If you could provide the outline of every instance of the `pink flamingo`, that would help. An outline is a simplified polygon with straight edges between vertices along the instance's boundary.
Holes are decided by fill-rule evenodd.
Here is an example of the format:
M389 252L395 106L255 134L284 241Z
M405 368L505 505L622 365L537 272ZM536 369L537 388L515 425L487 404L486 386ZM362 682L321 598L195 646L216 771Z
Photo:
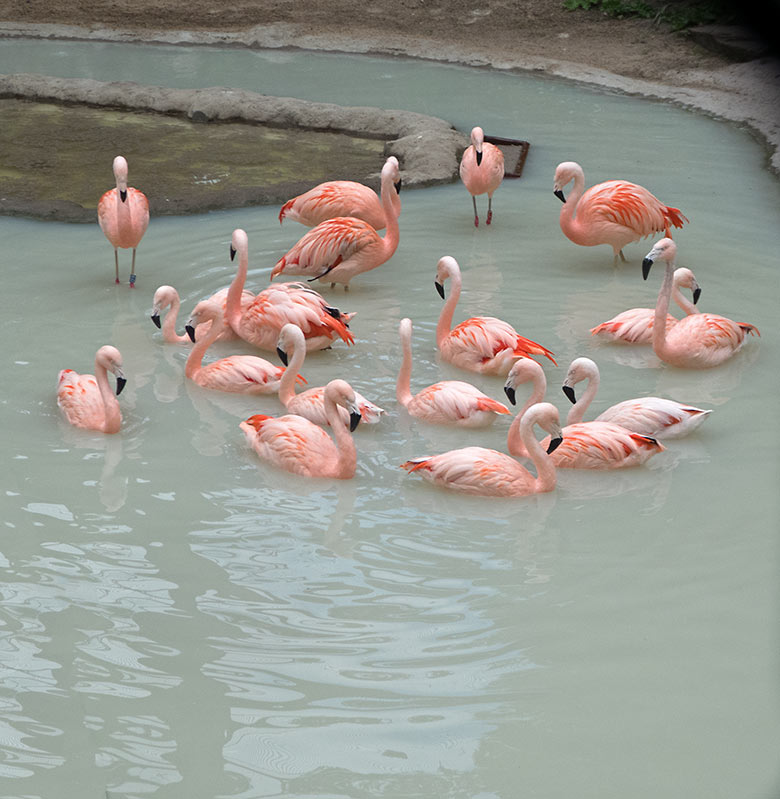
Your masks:
M667 314L672 290L676 245L670 238L663 238L655 245L645 258L642 265L644 280L648 277L653 262L660 259L666 262L666 268L656 307L652 342L655 354L664 362L684 368L707 368L719 365L735 354L744 344L747 334L761 335L755 325L735 322L723 316L707 313L694 314L681 319L667 332L663 321Z
M411 416L430 423L456 425L460 427L473 428L485 427L493 423L498 414L510 414L508 408L485 394L470 383L453 380L441 381L426 387L413 396L411 392L410 383L412 367L412 321L408 318L403 318L399 325L399 333L402 345L403 358L396 385L396 396L399 403L404 406Z
M156 326L162 330L163 340L169 343L190 344L192 339L186 334L180 335L175 332L175 327L180 307L180 296L174 287L167 285L162 285L156 290L153 300L153 308L151 319ZM219 290L208 299L225 308L228 288ZM224 325L218 340L229 340L237 337L231 328ZM248 291L243 291L241 297L241 307L245 308L254 300L254 296ZM202 327L196 330L196 337L199 338L203 336L210 323L203 323ZM161 322L160 315L166 308L168 310Z
M444 256L438 261L435 285L440 297L445 298L444 281L448 279L452 280L451 293L442 310L436 329L437 345L443 359L461 368L485 374L506 375L515 359L534 354L542 354L555 364L552 352L541 345L518 334L511 325L494 317L472 317L451 328L454 311L461 292L461 272L457 262L452 256Z
M654 454L663 450L663 446L650 436L641 435L614 423L603 421L583 422L575 421L570 412L567 424L563 429L563 443L552 453L551 458L557 468L613 469L641 464ZM540 365L531 359L522 359L514 365L508 376L505 391L511 402L515 404L515 389L522 383L532 381L533 387L531 396L510 427L507 438L507 447L510 454L516 456L527 456L526 442L519 434L517 419L522 417L525 409L532 403L541 401L546 389L546 380Z
M398 214L392 203L391 194L393 190L394 168L389 159L382 168L381 183L381 200L387 222L387 230L384 237L380 236L373 227L363 220L352 217L339 217L322 222L305 234L276 264L271 273L271 279L281 274L305 275L310 281L326 279L332 286L342 282L347 290L351 279L357 275L375 268L389 260L395 252L399 242Z
M112 434L119 432L121 421L121 413L119 404L108 383L107 372L111 371L116 377L116 396L120 394L126 383L122 370L122 358L120 353L114 346L106 345L99 348L95 357L95 375L78 373L71 369L65 369L59 372L57 390L57 403L68 422L77 427Z
M340 180L324 182L288 201L282 207L279 214L280 224L286 217L309 227L313 227L326 220L338 217L353 217L363 220L376 230L384 229L386 225L386 217L380 198L369 186L353 181ZM391 196L396 218L400 213L400 197L401 181L398 161L393 155L386 159L394 171Z
M563 232L573 243L585 246L608 244L613 248L615 266L618 260L626 261L622 249L627 244L659 232L669 233L670 226L681 227L688 220L678 209L664 205L644 187L622 180L611 180L595 185L583 193L585 183L582 167L575 162L563 162L557 166L554 179L554 193L564 204L560 214L560 225ZM567 200L563 190L572 180L575 184Z
M502 182L504 175L504 157L500 148L493 144L484 142L484 134L482 128L477 126L472 129L470 137L471 143L465 150L462 156L459 169L460 177L466 188L472 196L474 212L474 224L478 227L479 221L475 196L487 193L488 197L488 209L486 224L490 225L492 221L492 195Z
M520 423L521 436L537 471L535 478L525 467L504 453L481 447L468 447L449 451L438 455L411 459L400 466L410 473L417 472L425 479L437 485L470 494L485 496L518 496L552 491L556 484L556 469L550 455L561 442L561 431L557 409L550 403L544 402L533 405L525 412ZM546 451L535 438L533 427L538 424L551 435Z
M148 226L149 220L149 211L148 200L143 192L127 185L128 167L126 159L118 155L113 162L113 171L117 186L104 193L99 201L97 210L99 225L113 247L115 253L116 283L120 284L118 264L118 248L132 248L132 261L129 285L134 288L136 279L135 268L136 250Z
M590 333L616 343L637 344L652 344L652 332L655 313L655 308L634 308L625 311L591 329ZM692 271L681 266L674 271L673 281L672 298L687 316L700 312L696 305L701 294L701 290ZM677 322L677 318L667 313L666 320L666 332ZM680 288L689 288L693 293L693 302L688 301L681 292Z
M228 324L239 337L259 348L271 351L275 350L281 328L288 322L298 325L304 332L309 350L328 348L338 336L349 345L355 342L347 324L354 314L343 313L337 308L330 306L318 292L302 283L296 282L273 284L259 292L251 303L243 308L242 297L248 269L248 238L246 232L237 228L232 234L230 252L231 260L238 254L238 270L228 292L225 315Z
M326 412L335 440L321 427L301 416L293 414L276 417L257 414L240 423L248 442L260 458L284 470L308 477L327 477L345 479L353 477L356 470L356 449L350 432L354 431L361 419L354 392L347 382L337 379L326 384L324 395ZM338 406L344 407L350 416L348 426L343 423L338 412Z
M185 328L194 345L188 357L185 368L185 376L203 387L228 392L246 394L271 394L277 392L285 370L260 357L245 355L233 355L202 366L204 354L211 344L218 339L225 325L221 306L209 300L205 300L197 304ZM196 326L210 321L210 325L205 336L196 340ZM305 382L302 377L297 376L298 381Z
M306 353L306 343L303 333L298 326L288 323L281 330L277 346L277 352L282 362L287 368L279 386L279 398L289 412L302 416L317 424L328 424L324 395L325 387L321 386L309 388L297 395L295 391L295 376L302 367ZM355 390L356 403L361 415L361 420L368 425L378 423L385 411ZM348 414L345 408L340 406L339 411L343 424L348 423Z
M597 416L595 420L617 424L633 432L659 439L670 439L683 437L699 427L712 411L702 409L661 397L647 396L622 401L608 408ZM588 407L597 394L600 378L598 367L591 358L579 357L570 364L562 389L573 405L567 417L567 425L581 422ZM580 399L576 399L574 386L585 379L589 382Z

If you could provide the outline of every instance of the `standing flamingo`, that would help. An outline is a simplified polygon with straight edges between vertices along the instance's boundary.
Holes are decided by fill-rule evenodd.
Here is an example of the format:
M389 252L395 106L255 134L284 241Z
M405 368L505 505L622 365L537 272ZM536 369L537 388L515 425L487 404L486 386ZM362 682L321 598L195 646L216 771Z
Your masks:
M633 432L659 439L670 439L683 437L699 427L712 411L706 410L661 397L647 396L622 401L608 408L597 416L595 420L617 424ZM562 388L569 400L574 403L567 416L567 425L581 422L587 409L597 393L600 381L600 374L596 363L589 358L580 357L571 362ZM578 401L573 387L583 380L589 381L586 389Z
M326 384L324 395L326 412L335 440L321 427L301 416L290 414L278 417L257 414L240 423L248 442L261 459L287 471L308 477L327 477L345 479L353 477L356 470L356 449L350 432L354 431L362 418L356 404L354 392L347 382L337 379ZM345 407L349 415L349 425L345 425L340 418L337 406Z
M222 310L219 304L206 300L197 304L185 329L195 345L188 356L185 368L185 376L203 387L228 392L246 394L271 394L277 392L285 370L260 357L245 355L233 355L202 366L204 354L211 344L216 341L225 325ZM196 327L205 322L211 322L206 334L203 338L196 339ZM300 382L305 382L302 377L298 376Z
M688 220L678 209L664 205L644 187L622 180L611 180L595 185L583 193L585 182L582 167L575 162L563 162L557 166L554 179L554 193L564 204L560 214L560 225L563 232L573 243L585 246L608 244L614 249L614 266L619 259L626 261L622 249L627 244L659 232L669 233L670 226L681 227ZM567 200L563 190L573 180L574 185Z
M412 321L408 318L403 318L399 325L399 333L402 345L403 357L397 380L396 395L398 402L403 405L411 416L430 423L441 424L450 424L468 428L485 427L493 423L498 414L510 414L507 407L485 394L470 383L453 380L441 381L430 385L412 396L410 385L412 366Z
M131 288L135 286L136 277L135 268L136 250L148 226L149 220L149 211L148 200L143 192L127 185L128 173L128 165L125 157L117 156L113 162L113 171L117 186L104 193L99 201L97 210L99 225L113 247L115 254L116 284L120 284L118 264L118 248L132 248L132 262L129 283Z
M248 269L248 237L243 229L235 229L232 234L230 250L231 261L238 253L238 270L228 292L225 317L229 325L239 337L259 348L271 351L275 350L281 328L288 322L298 325L305 334L308 350L328 348L338 336L349 345L355 342L348 328L348 322L354 314L344 313L326 303L325 299L315 290L299 282L273 284L259 292L251 303L243 308L242 297Z
M735 322L723 316L707 313L692 314L681 319L667 332L663 321L667 314L672 290L676 245L670 238L663 238L655 245L645 258L642 265L644 280L648 277L653 262L660 259L666 262L666 268L656 307L652 341L654 352L664 362L684 368L707 368L719 365L735 354L744 344L747 334L761 335L755 325Z
M393 164L388 160L382 168L381 183L381 200L387 222L387 232L382 238L372 226L363 220L352 217L338 217L322 222L305 234L276 264L271 273L272 278L282 274L304 275L311 281L324 279L330 282L332 288L337 283L343 283L347 289L352 278L361 273L374 269L389 260L395 252L399 242L398 211L394 208L391 197L395 172Z
M453 450L434 456L415 458L400 465L410 473L417 472L425 479L437 485L470 494L485 496L518 496L552 491L556 484L556 470L550 455L561 442L561 431L557 409L552 404L544 402L531 406L524 414L520 423L520 429L523 440L537 471L535 478L525 467L504 453L481 447L469 447ZM546 452L535 437L533 427L537 424L549 433L551 437Z
M114 346L104 345L97 352L95 358L95 375L80 374L71 369L65 369L59 372L57 388L57 403L68 422L77 427L111 434L119 432L121 421L121 413L117 397L127 383L122 371L122 358L120 353ZM107 376L109 370L116 376L116 396L111 391Z
M302 367L306 353L306 343L302 332L298 326L288 323L282 328L277 345L277 352L282 362L287 368L279 386L279 398L289 412L302 416L317 424L328 424L324 395L325 386L309 388L299 394L295 394L295 376ZM361 414L361 420L368 425L378 423L385 411L355 391L356 404ZM339 411L343 423L348 423L348 415L346 409L340 406Z
M513 362L519 357L535 354L542 354L555 364L552 352L541 345L518 334L511 325L494 317L472 317L451 328L454 311L461 292L461 272L457 262L452 256L444 256L438 261L435 285L440 297L445 298L444 281L451 278L451 293L442 310L436 329L437 345L443 359L461 368L485 374L506 375Z
M180 296L174 287L167 285L162 285L156 291L153 298L153 308L151 319L154 324L162 330L163 340L169 343L190 344L192 339L186 334L180 335L175 332L175 327L180 307ZM218 291L208 299L218 304L225 308L228 290L225 288ZM229 340L237 337L230 326L223 326L218 340ZM248 291L243 291L241 297L241 307L245 308L254 300L254 296ZM210 323L202 323L202 327L196 330L196 337L199 338L205 335L205 331ZM161 322L160 315L167 307L168 311Z
M655 308L634 308L625 311L591 329L590 333L616 343L637 344L652 344L652 332L655 313ZM701 290L692 271L684 267L675 269L673 279L672 298L687 316L700 312L696 305L701 294ZM677 322L677 318L667 313L666 320L666 332ZM688 301L681 292L680 288L689 288L693 293L693 302Z
M281 224L286 217L309 227L313 227L326 220L338 217L352 217L364 220L376 230L383 230L386 225L385 213L380 198L369 186L353 181L340 180L324 182L288 201L282 207L278 216ZM400 215L400 196L401 182L398 159L391 155L386 161L393 170L393 180L391 190L391 195L395 216Z
M484 134L482 128L477 126L472 129L470 137L471 143L465 150L462 156L459 168L459 173L462 181L472 197L474 212L474 223L477 228L479 223L476 201L476 196L487 193L488 197L488 209L486 224L490 225L492 221L492 195L502 182L504 175L504 157L500 148L490 142L484 142Z

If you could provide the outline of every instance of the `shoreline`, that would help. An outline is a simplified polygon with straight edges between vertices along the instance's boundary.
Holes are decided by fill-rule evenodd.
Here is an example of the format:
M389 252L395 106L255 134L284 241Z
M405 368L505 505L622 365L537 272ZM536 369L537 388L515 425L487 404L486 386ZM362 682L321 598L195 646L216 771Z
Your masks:
M611 71L589 63L536 55L519 55L500 48L488 48L478 40L465 49L462 44L403 34L380 34L370 30L340 35L302 30L302 26L289 23L274 23L230 31L150 28L145 29L53 24L0 22L0 38L33 38L188 46L243 47L254 49L295 49L404 57L516 72L529 72L618 91L630 95L671 102L728 121L748 125L766 144L769 169L780 176L780 59L771 56L735 63L721 59L716 67L662 73L652 80Z

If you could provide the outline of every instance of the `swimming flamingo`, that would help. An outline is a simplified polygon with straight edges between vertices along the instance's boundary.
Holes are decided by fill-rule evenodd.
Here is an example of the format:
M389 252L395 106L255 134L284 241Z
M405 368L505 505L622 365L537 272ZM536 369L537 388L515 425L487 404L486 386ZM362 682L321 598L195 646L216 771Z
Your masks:
M611 406L596 417L596 421L613 422L633 432L659 439L669 439L683 437L699 427L712 411L702 409L661 397L645 396L623 401ZM567 424L581 422L587 409L597 393L600 380L599 370L595 362L589 358L579 357L570 364L562 389L573 405L567 417ZM583 380L589 381L586 389L578 401L573 387Z
M509 408L488 396L471 384L466 382L453 380L441 381L426 387L413 396L411 392L410 383L412 367L412 321L408 318L403 318L399 325L399 333L402 345L403 358L396 385L396 396L399 403L404 406L411 416L430 423L441 424L451 424L468 428L485 427L493 423L498 414L510 414Z
M120 283L118 271L118 248L132 248L132 262L129 283L131 288L135 286L136 277L135 268L136 250L147 228L149 221L149 209L147 197L140 190L127 186L128 166L126 159L118 155L113 162L113 171L117 186L104 193L99 201L97 211L99 225L113 247L115 252L116 284Z
M452 256L444 256L438 261L435 285L440 297L445 298L444 281L448 279L452 280L451 293L442 310L436 329L437 345L443 359L461 368L485 374L506 375L515 359L534 354L542 354L555 364L552 352L538 343L519 335L510 324L494 317L471 317L451 329L454 310L461 292L461 272L457 262Z
M560 225L563 232L573 243L585 246L608 244L614 249L614 266L619 259L626 261L622 249L627 244L659 232L669 233L670 226L680 227L689 220L676 208L664 205L644 187L622 180L610 180L596 185L584 192L584 174L581 166L575 162L563 162L557 166L554 179L554 193L564 204L560 214ZM568 199L565 198L563 190L573 180L574 185Z
M119 432L121 421L121 413L117 397L127 383L122 371L122 358L120 353L114 346L106 345L99 348L95 357L95 375L78 373L71 369L65 369L59 372L57 388L57 403L68 422L77 427L111 434ZM116 376L116 396L111 391L107 376L109 370Z
M174 287L167 285L162 285L156 291L153 298L153 308L151 319L156 326L162 330L163 340L169 343L190 344L192 339L186 334L180 335L175 332L175 327L180 305L180 296ZM225 308L228 289L224 288L212 295L209 299ZM237 337L230 326L223 326L218 340L229 340ZM254 300L254 296L248 291L243 291L241 297L241 307L245 308ZM210 323L202 323L203 327L195 332L198 339L203 336ZM161 322L160 315L167 307L168 311Z
M520 425L521 435L536 468L538 477L534 477L525 467L504 453L481 447L468 447L449 451L435 456L415 458L400 465L410 473L417 472L425 479L437 485L470 494L485 496L518 496L552 491L556 484L556 470L550 455L561 442L561 431L557 409L551 403L543 402L531 406L523 416ZM534 436L534 428L537 424L549 433L551 437L546 452Z
M287 471L308 477L327 477L345 479L353 477L356 470L356 449L350 432L354 431L362 418L356 404L354 392L347 382L337 378L326 385L324 395L326 412L335 440L321 427L301 416L290 414L278 417L257 414L240 423L248 442L261 459ZM339 416L337 406L345 407L349 414L349 426L345 425Z
M637 344L652 344L652 331L655 313L655 308L634 308L625 311L591 329L590 333L616 343ZM687 316L700 312L696 305L701 294L701 290L692 271L682 266L674 270L672 298ZM677 318L667 313L666 320L666 332L677 322ZM693 293L693 302L688 301L681 292L680 288L689 288Z
M377 230L385 229L386 223L385 213L379 197L369 186L353 181L340 180L324 182L288 201L282 207L278 216L281 224L286 217L309 227L313 227L326 220L338 217L354 217L363 220ZM390 156L385 163L390 163L394 171L391 195L396 218L400 213L400 197L401 181L398 161L395 156Z
M477 126L472 129L470 137L471 143L465 150L462 156L459 168L460 177L466 188L472 196L474 212L474 224L478 227L479 221L475 196L488 193L488 210L486 224L490 226L492 219L492 195L502 182L504 175L504 157L500 148L490 142L484 142L484 134L482 128Z
M708 313L699 313L682 318L667 332L662 322L667 314L672 289L676 244L669 238L663 238L655 245L645 258L642 265L644 280L648 277L653 262L660 259L666 262L666 268L655 311L655 319L652 339L654 352L664 362L683 368L707 368L719 365L735 354L743 346L747 334L761 335L753 324L736 322L722 316Z
M206 300L197 304L185 329L195 345L188 356L185 368L185 376L203 387L228 392L246 394L271 394L277 392L285 370L260 357L245 355L233 355L202 366L204 354L211 344L216 341L225 325L222 310L217 303ZM204 337L196 339L196 327L205 322L211 323ZM305 382L302 377L298 376L298 381Z
M302 332L298 326L288 323L282 328L277 345L277 352L282 362L287 368L279 386L279 398L289 412L302 416L317 424L328 424L324 396L325 387L321 386L309 388L299 394L295 393L295 376L301 368L306 354L306 343ZM356 403L361 415L361 421L367 424L374 424L378 422L385 411L355 390ZM345 408L340 406L339 411L343 424L348 423L348 414Z
M251 303L243 307L242 296L248 268L248 237L243 229L235 229L232 234L230 250L231 261L238 254L238 270L228 292L225 317L229 325L240 338L262 349L274 351L282 326L288 322L298 325L303 331L307 341L307 350L328 348L338 336L349 345L355 342L347 324L354 314L343 313L337 308L330 306L320 294L312 288L300 282L292 282L273 284L259 292Z
M351 279L359 274L376 268L391 258L399 244L398 212L393 206L391 196L395 171L389 159L382 168L381 183L381 200L387 222L387 230L383 239L366 221L352 217L339 217L322 222L305 234L276 264L271 273L272 278L282 274L304 275L311 281L324 279L331 282L331 287L342 282L347 290Z
M563 429L563 442L551 456L557 468L613 469L641 464L654 454L665 449L654 438L636 433L612 422L598 421L576 423L570 412L567 424ZM529 381L533 383L532 394L524 408L542 399L546 389L546 381L541 366L531 359L520 359L511 369L504 388L511 402L515 405L515 391L518 385ZM527 456L526 443L520 435L517 420L524 415L522 409L508 430L507 441L508 452L514 456Z

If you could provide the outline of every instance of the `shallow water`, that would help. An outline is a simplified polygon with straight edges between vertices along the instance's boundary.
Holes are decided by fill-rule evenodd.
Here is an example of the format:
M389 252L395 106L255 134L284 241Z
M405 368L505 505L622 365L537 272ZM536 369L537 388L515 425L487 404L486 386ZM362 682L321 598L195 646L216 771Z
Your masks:
M0 69L186 86L230 85L335 102L409 108L532 142L522 179L506 182L494 196L495 224L473 228L470 198L460 184L402 193L401 244L390 263L354 280L349 292L322 290L340 308L359 312L351 326L358 343L308 356L303 372L313 386L340 374L390 412L380 425L357 430L358 475L347 482L294 479L261 465L244 443L237 422L254 412L280 413L274 398L249 399L202 390L182 378L187 348L163 344L148 318L157 285L177 285L186 309L233 278L227 250L232 229L243 226L250 238L250 288L266 286L271 266L305 229L276 221L276 206L153 220L137 254L138 289L113 285L112 251L98 228L0 218L5 269L3 428L5 432L3 575L1 794L31 797L451 796L456 797L768 797L776 794L778 735L777 541L778 427L777 265L780 188L760 145L743 129L670 106L537 77L399 60L316 54L13 41L0 46ZM560 367L546 367L551 399L566 412L560 386L571 358L587 354L599 363L603 382L593 412L631 395L658 394L715 409L703 428L636 469L610 474L563 473L552 494L516 500L466 498L432 488L397 468L407 458L473 443L503 449L508 422L471 433L420 426L400 412L394 398L400 316L415 320L413 390L443 377L469 379L500 399L502 380L463 374L436 361L433 334L441 303L433 288L436 260L454 254L463 268L464 290L455 319L490 312L554 350ZM561 235L551 181L556 163L574 158L584 165L588 185L616 175L640 182L692 220L677 236L681 264L693 268L703 289L700 307L756 324L763 333L723 368L694 373L661 366L648 348L605 347L590 340L588 328L627 307L653 304L662 274L657 266L643 283L639 264L651 241L628 246L629 263L613 270L610 248L579 248ZM110 438L72 430L60 420L53 390L59 368L92 371L94 350L110 341L124 353L123 432ZM253 350L235 343L217 348L220 355Z

